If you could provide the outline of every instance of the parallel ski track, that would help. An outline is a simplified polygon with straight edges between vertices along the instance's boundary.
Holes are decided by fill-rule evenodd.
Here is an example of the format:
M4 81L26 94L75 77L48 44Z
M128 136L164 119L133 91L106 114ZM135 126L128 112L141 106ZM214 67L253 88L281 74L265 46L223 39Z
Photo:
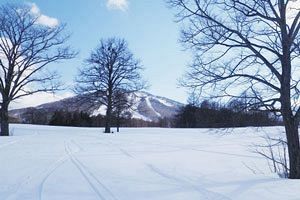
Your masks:
M71 140L70 143L65 143L65 150L69 157L72 162L76 167L88 183L92 189L97 195L99 199L104 200L118 200L116 196L111 192L107 186L96 177L92 171L77 158L74 154L74 152L72 148L71 149L71 144L75 145L78 149L83 149L73 140Z
M32 194L32 200L41 200L42 198L42 192L44 184L51 174L52 175L55 171L57 169L64 163L69 159L68 155L64 155L54 162L48 167L40 173L39 173L36 175L35 175L28 177L21 182L14 190L12 194L6 198L6 200L10 200L21 199L20 194L21 196L22 192L21 189L25 187L27 185L31 185L28 183L33 183L37 189L35 194Z

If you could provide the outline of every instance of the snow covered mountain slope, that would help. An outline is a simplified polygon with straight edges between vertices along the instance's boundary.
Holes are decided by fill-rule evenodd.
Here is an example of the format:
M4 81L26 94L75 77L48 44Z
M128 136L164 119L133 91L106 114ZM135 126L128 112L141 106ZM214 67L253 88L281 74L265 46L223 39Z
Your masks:
M149 93L145 92L137 92L129 96L129 99L134 103L131 109L126 112L129 112L132 118L137 119L141 119L147 121L157 121L162 118L170 118L174 116L183 105L183 104L167 98L153 95ZM52 113L57 110L76 111L83 111L87 112L91 115L105 115L106 107L98 103L93 103L83 102L79 100L78 96L72 97L50 103L45 104L32 108L26 108L14 110L10 110L10 115L15 118L19 118L26 113L30 112L32 110L48 113Z
M129 100L133 101L133 105L131 109L127 111L131 114L132 118L145 120L146 121L156 121L160 119L161 118L170 118L174 116L183 105L183 104L164 97L156 96L146 92L137 92L129 96ZM106 110L104 106L100 106L98 109L94 110L92 114L94 115L98 115L99 114L104 115Z

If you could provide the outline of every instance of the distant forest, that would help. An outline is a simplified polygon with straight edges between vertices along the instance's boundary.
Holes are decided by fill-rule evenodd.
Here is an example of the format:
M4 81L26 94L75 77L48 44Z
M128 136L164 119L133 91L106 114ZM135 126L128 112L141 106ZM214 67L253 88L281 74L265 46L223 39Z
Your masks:
M217 128L255 126L270 126L281 125L282 123L280 119L270 111L266 111L253 108L249 109L240 102L236 101L231 102L227 105L223 106L214 102L204 101L198 105L189 104L183 107L182 108L173 120L173 126L179 128Z
M221 105L215 102L208 101L204 101L198 104L188 104L182 107L173 118L164 118L154 122L146 121L138 119L132 119L129 117L120 117L122 118L114 117L112 119L112 126L115 127L119 126L122 127L161 127L184 128L211 128L234 127L257 126L268 126L281 125L281 120L270 112L257 109L247 109L242 103L237 101L229 103L228 105ZM105 117L100 115L96 116L92 116L88 113L75 111L72 112L63 110L58 110L54 112L45 112L38 109L32 108L22 115L23 121L21 122L11 118L11 122L19 123L38 124L58 126L92 127L104 127L105 123Z

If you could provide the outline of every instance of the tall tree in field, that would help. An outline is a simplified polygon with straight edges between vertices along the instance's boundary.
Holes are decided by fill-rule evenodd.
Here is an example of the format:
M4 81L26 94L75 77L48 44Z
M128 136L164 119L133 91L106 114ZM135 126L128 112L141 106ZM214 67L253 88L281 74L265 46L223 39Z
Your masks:
M281 113L284 122L288 146L290 171L289 178L300 179L300 149L298 128L300 117L299 99L300 95L300 73L299 69L300 51L299 45L300 39L300 2L293 0L168 0L169 5L177 10L177 19L183 23L182 42L194 51L195 58L182 85L202 91L202 95L211 94L215 97L238 97L238 92L250 94L249 98L253 98L259 106Z
M1 136L9 136L8 111L9 104L16 99L39 92L45 92L57 90L58 85L55 79L57 75L46 70L45 67L49 64L60 60L73 58L75 54L67 47L63 46L68 37L62 33L66 25L51 24L51 25L44 24L41 19L41 16L35 8L34 12L31 7L27 5L18 5L8 4L0 7L0 83L1 105L0 115L1 119Z
M120 113L120 109L127 107L124 105L130 102L124 99L124 95L128 97L129 94L144 88L144 82L142 81L140 73L142 69L139 60L135 59L133 55L128 48L126 41L122 39L112 38L101 40L99 46L94 50L92 52L90 56L86 61L86 65L80 69L79 75L76 79L77 84L75 90L79 94L87 98L88 101L99 101L102 105L106 106L106 114L105 133L110 133L112 116L114 111Z

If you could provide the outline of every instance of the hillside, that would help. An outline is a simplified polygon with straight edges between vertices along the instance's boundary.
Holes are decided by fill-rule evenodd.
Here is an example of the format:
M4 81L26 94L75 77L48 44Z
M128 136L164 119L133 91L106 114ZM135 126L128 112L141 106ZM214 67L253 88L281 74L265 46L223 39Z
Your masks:
M129 112L132 119L140 119L146 121L155 122L162 118L170 118L174 116L178 111L183 104L167 98L153 95L149 93L145 92L138 92L133 94L128 97L133 101L133 105L131 109L125 112ZM54 112L59 110L63 110L71 112L78 111L82 111L86 112L92 116L103 115L105 114L105 106L104 106L97 102L92 103L80 101L82 100L77 96L72 97L53 102L40 105L36 107L32 107L12 110L10 112L10 116L22 122L26 122L33 112L38 113L46 118L50 118Z

